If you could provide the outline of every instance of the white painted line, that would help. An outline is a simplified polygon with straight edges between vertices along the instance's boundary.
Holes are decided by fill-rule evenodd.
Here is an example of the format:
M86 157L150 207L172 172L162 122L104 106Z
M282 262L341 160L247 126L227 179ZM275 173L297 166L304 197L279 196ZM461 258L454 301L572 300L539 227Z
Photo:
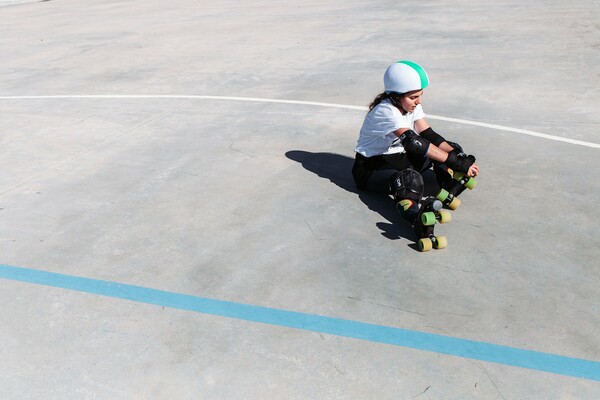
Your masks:
M507 127L505 126L492 124L473 121L437 116L427 114L427 118L444 121L453 122L469 125L478 126L493 129L506 131L528 135L547 139L557 141L594 148L600 148L600 144L589 142L573 139L550 135L533 131L516 128Z
M25 3L38 2L42 2L42 0L0 0L0 6L9 5L13 5Z
M24 100L47 99L203 99L237 101L274 103L317 106L359 110L367 110L367 107L327 103L305 101L289 100L268 99L264 98L242 97L212 96L206 95L43 95L39 96L0 96L0 100Z
M329 103L293 100L284 100L261 98L245 97L212 96L206 95L42 95L38 96L0 96L0 100L25 100L48 99L192 99L215 100L274 103L285 104L304 105L336 108L366 111L368 107ZM427 114L427 118L431 119L482 127L492 129L516 133L557 141L593 148L600 148L600 144L546 134L533 131L493 124Z

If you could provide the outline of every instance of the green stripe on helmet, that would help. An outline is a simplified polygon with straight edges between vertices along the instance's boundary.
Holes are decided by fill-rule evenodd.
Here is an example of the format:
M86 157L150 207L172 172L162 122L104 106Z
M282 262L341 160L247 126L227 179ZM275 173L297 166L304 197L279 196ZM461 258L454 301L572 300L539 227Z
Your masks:
M429 84L429 80L427 75L424 69L419 65L413 62L409 61L398 61L398 63L401 63L406 65L414 69L418 74L420 79L421 85L421 89L422 89L426 88Z

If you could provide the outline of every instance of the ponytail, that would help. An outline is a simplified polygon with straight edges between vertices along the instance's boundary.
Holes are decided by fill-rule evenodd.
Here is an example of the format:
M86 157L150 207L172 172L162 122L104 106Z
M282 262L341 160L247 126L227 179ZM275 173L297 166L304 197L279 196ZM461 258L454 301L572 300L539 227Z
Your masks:
M396 107L404 114L406 112L401 108L400 104L401 98L405 95L398 93L392 92L388 93L384 92L376 96L375 98L369 106L369 112L378 105L385 99L390 99L393 105Z
M384 92L376 96L375 98L369 106L369 111L370 111L378 105L384 100L389 98L390 97L388 93Z

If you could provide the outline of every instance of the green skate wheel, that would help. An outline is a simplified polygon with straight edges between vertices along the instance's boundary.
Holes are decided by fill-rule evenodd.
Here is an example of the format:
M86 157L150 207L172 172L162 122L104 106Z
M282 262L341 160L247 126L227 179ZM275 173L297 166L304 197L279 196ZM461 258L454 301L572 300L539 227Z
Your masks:
M423 238L419 240L418 245L421 252L425 252L431 250L433 244L430 238Z
M449 194L449 192L448 191L444 189L440 189L440 190L436 197L439 200L443 202L448 198Z
M421 215L421 221L423 225L427 226L434 225L436 221L436 218L435 213L431 212L426 212Z
M447 247L447 238L444 236L439 236L437 237L436 238L436 243L432 246L436 249L443 249Z
M476 186L477 182L474 178L469 178L467 182L465 183L465 187L466 187L470 190L471 190Z
M439 215L438 219L440 223L444 224L445 223L449 223L451 220L451 213L447 210L441 210L440 212L439 210Z

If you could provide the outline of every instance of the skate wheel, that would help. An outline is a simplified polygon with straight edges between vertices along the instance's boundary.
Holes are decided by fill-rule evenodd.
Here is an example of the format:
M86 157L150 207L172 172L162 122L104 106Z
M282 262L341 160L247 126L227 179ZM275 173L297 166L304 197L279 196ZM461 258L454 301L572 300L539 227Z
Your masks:
M436 197L439 200L443 202L448 198L449 194L449 192L448 191L444 189L440 189L440 190Z
M436 249L443 249L447 247L447 238L444 236L439 236L437 237L436 238L436 243L432 246Z
M436 218L435 213L431 212L426 212L422 214L421 215L421 221L423 225L428 226L434 225L436 221Z
M451 220L451 213L447 210L442 210L440 211L439 212L439 222L443 224L445 223L449 223Z
M418 241L418 245L421 252L425 252L431 250L433 246L432 240L429 238L423 238Z
M469 178L469 180L465 183L465 187L466 187L470 190L471 190L476 186L477 182L474 178Z
M461 204L461 200L456 197L448 204L448 207L452 209L452 210L456 210L460 205Z

